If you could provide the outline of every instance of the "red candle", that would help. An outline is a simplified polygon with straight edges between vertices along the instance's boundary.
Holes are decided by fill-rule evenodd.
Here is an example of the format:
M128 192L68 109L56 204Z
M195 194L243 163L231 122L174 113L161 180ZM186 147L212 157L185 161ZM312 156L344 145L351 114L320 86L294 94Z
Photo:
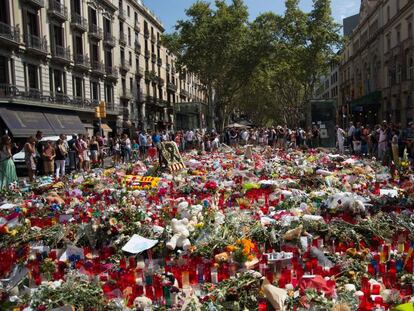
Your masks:
M372 295L379 295L380 293L380 285L378 284L373 284L372 287Z

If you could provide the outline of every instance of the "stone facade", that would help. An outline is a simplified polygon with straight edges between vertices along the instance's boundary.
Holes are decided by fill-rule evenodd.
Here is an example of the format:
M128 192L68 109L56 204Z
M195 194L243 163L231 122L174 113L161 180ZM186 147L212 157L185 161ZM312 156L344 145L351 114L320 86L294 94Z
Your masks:
M107 102L107 118L103 121L118 131L133 131L137 129L173 129L175 104L183 102L206 102L205 89L196 76L183 70L180 74L176 67L176 58L161 43L160 39L164 29L161 22L138 0L0 0L0 105L18 105L33 106L39 109L65 110L76 111L83 122L89 124L96 124L94 109L101 100Z
M340 78L340 108L346 115L348 119L372 125L384 120L399 123L403 126L413 120L414 106L414 63L413 26L414 1L408 0L363 0L361 4L359 23L348 38L341 55Z

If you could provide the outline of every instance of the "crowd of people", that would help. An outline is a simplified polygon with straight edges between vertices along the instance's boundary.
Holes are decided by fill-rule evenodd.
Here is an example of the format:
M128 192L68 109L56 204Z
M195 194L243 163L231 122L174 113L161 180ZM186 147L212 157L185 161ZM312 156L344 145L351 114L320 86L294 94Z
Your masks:
M337 126L337 142L339 151L344 154L346 146L350 153L361 156L367 156L374 157L385 163L389 163L392 161L397 164L401 161L405 152L408 159L414 159L414 122L409 122L407 127L403 127L399 124L395 124L385 121L373 127L363 125L359 122L355 124L351 121L347 129L343 129Z
M149 133L144 131L138 132L130 138L127 134L117 135L108 139L100 134L90 137L84 134L74 135L69 139L62 133L57 141L45 140L41 131L37 132L35 136L29 137L23 147L28 178L30 182L34 181L36 176L53 176L58 179L66 175L67 168L71 171L89 171L91 167L104 166L104 161L111 158L113 165L156 157L158 143L165 141L174 141L181 151L195 149L202 152L216 152L222 142L232 147L240 145L261 145L280 149L299 148L316 148L320 146L320 129L315 125L307 130L300 128L291 129L286 126L280 126L264 128L227 128L220 134L214 131L210 132L199 129L173 132L167 131ZM398 163L404 156L405 151L409 159L414 159L414 123L410 122L406 128L385 121L381 124L373 127L350 123L346 130L336 125L336 144L340 153L349 153L361 156L375 157L385 163ZM0 155L0 190L18 180L15 167L13 162L14 146L9 136L5 135L1 138Z

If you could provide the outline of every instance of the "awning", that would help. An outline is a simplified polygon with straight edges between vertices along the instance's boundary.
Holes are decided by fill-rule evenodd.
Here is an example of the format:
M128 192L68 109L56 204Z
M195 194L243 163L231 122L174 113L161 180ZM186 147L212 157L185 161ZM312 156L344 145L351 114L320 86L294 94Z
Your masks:
M108 125L104 123L104 124L101 125L102 130L106 132L111 132L113 131Z
M375 108L379 109L381 101L381 92L379 91L375 91L377 92L374 92L359 98L351 102L350 104L352 111L356 112L367 111L372 110L372 109L376 110Z
M85 133L85 127L82 123L80 119L77 115L68 114L64 114L44 113L47 119L57 135L64 134L68 135L81 134Z
M56 134L54 130L48 121L43 113L38 111L24 110L18 110L7 108L0 108L0 115L6 125L14 137L25 137L34 136L37 131L42 131L44 136Z

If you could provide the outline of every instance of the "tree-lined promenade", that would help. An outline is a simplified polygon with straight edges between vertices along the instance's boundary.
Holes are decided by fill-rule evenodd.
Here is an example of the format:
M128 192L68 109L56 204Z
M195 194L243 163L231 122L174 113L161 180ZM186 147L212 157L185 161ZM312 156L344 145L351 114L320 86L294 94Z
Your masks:
M163 40L170 50L178 55L180 64L199 75L207 87L211 115L215 112L217 129L222 129L233 112L237 110L247 114L257 123L276 122L296 126L305 113L307 100L311 98L319 77L325 73L332 62L336 60L336 52L340 46L339 25L335 23L331 16L331 0L313 0L313 9L306 14L299 7L299 0L286 0L284 15L278 15L272 12L263 13L250 23L247 7L242 0L233 0L229 5L224 1L217 0L214 5L204 1L198 1L185 11L188 19L177 21L175 33L164 36Z

